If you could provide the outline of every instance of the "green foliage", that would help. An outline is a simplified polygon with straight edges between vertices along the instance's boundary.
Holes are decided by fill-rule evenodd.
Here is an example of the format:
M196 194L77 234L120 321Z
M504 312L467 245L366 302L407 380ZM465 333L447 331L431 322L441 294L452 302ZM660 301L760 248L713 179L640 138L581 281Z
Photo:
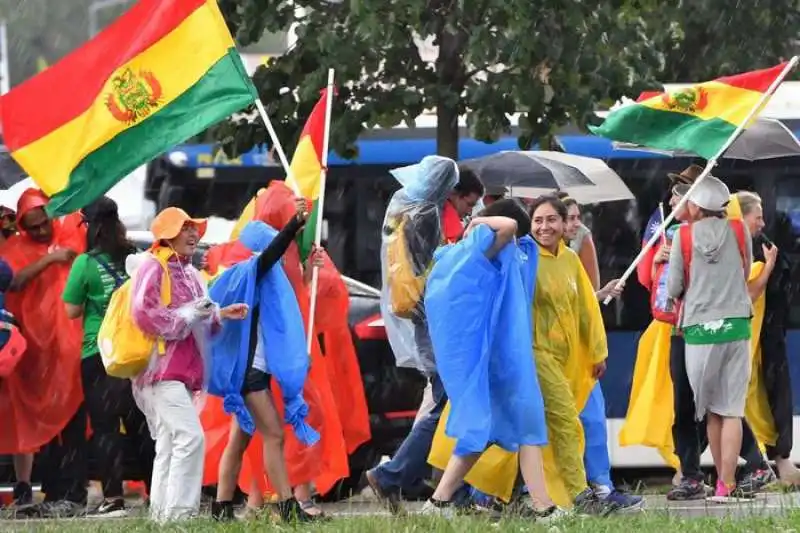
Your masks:
M297 46L257 71L253 79L283 141L294 140L326 80L327 68L334 68L339 89L332 128L331 146L345 158L355 155L354 141L366 126L392 127L403 122L410 124L425 110L437 109L439 121L438 147L441 154L457 157L457 117L465 114L473 137L490 143L510 128L508 114L523 111L521 146L526 147L566 123L586 124L599 101L632 93L652 84L663 57L652 46L637 1L538 0L349 0L333 3L316 0L297 0L294 5L307 9L297 20L292 2L277 0L221 0L222 9L239 44L245 45L259 38L263 31L280 31L296 20ZM218 133L230 153L244 151L266 137L261 124L224 125ZM429 42L440 47L436 61L424 61L417 45L418 36L430 36Z
M665 55L665 65L660 77L663 81L678 82L704 81L718 77L772 66L800 52L798 41L800 37L800 0L759 0L752 2L743 2L739 0L684 0L668 2L645 17L657 31L654 35L654 42Z

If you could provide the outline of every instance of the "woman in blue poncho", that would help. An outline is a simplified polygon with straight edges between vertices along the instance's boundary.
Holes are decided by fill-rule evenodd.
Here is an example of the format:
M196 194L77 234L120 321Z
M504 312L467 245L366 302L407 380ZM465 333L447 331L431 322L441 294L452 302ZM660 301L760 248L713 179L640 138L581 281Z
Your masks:
M446 426L446 434L456 440L455 448L433 497L425 505L424 512L437 514L447 512L455 493L478 458L492 443L512 452L519 451L522 475L531 490L533 518L550 519L559 513L546 491L540 446L548 444L543 403L531 352L532 328L530 304L534 282L529 261L536 261L536 247L529 235L531 222L523 206L514 199L497 201L484 210L472 221L462 242L439 250L426 287L426 310L438 370L451 403L451 413Z
M300 440L309 445L315 444L320 436L304 421L309 410L301 394L310 363L305 348L305 332L300 310L290 284L280 264L281 258L304 225L307 217L304 200L299 199L297 215L279 233L265 223L258 221L250 222L239 237L240 242L257 255L224 271L213 283L209 293L216 302L244 301L251 307L251 319L235 325L226 324L221 335L214 341L209 392L224 399L225 411L234 414L230 436L220 463L216 502L212 506L212 514L217 521L234 519L232 501L244 454L256 429L261 435L264 445L264 467L275 487L279 498L278 508L284 521L308 521L320 517L304 510L293 496L283 452L284 425L270 395L270 383L273 378L282 390L285 406L284 420L291 426Z

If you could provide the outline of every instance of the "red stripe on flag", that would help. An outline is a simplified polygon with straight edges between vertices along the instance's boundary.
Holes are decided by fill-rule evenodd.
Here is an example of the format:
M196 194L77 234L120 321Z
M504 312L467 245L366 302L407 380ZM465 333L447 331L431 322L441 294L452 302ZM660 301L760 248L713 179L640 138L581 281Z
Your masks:
M784 62L777 66L766 69L720 78L714 81L740 88L764 93L781 73L788 63Z
M140 0L126 13L98 35L51 67L16 87L4 96L2 121L5 125L5 143L11 151L15 151L35 141L80 115L92 105L105 83L117 68L139 55L168 34L197 9L205 5L207 0Z
M306 122L301 134L301 138L307 135L310 136L318 161L322 165L322 155L324 140L325 123L327 102L327 87L321 91L321 97L315 105L309 117Z
M638 103L642 102L651 98L659 96L663 94L665 94L664 93L656 91L645 91L640 94L636 101Z

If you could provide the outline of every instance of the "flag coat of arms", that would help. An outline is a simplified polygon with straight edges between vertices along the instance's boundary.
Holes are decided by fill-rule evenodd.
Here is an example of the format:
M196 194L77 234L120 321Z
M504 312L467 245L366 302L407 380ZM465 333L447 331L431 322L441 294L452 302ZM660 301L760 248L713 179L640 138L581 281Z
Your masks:
M622 106L610 112L601 126L589 128L594 134L614 140L664 150L683 150L695 153L707 159L714 158L739 126L744 126L748 116L759 104L765 105L768 100L761 101L772 85L783 74L787 62L771 68L720 78L691 87L668 93L646 93L635 103Z
M134 169L228 116L251 104L258 97L215 0L141 0L95 38L45 71L21 84L2 97L1 120L5 142L12 156L51 199L47 212L56 216L80 209L102 195Z

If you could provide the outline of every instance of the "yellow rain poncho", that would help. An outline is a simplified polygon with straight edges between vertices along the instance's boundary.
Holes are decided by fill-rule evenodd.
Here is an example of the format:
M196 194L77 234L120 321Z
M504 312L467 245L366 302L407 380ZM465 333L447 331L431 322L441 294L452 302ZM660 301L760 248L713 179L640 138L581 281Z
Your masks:
M671 430L674 418L673 387L669 367L672 325L654 320L640 338L628 411L618 440L621 446L641 445L657 449L667 465L677 470L681 467L674 451L674 443ZM754 315L752 321L752 369L746 408L746 419L761 446L774 443L777 436L761 377L761 353L759 339L764 316L765 298L763 294L754 302ZM739 220L742 216L736 195L732 195L728 208L728 218ZM754 262L751 268L749 281L756 279L764 268L763 262Z
M533 349L539 382L543 396L550 444L543 450L548 493L557 505L571 507L574 498L587 487L583 461L584 436L579 416L596 382L592 375L593 367L607 358L607 342L600 309L591 283L576 254L561 244L556 256L539 246L539 259L533 308L534 345ZM506 501L510 500L518 470L517 455L493 446L486 451L464 479L477 489ZM436 468L445 469L455 444L444 432L450 407L445 410L436 432L428 462Z

